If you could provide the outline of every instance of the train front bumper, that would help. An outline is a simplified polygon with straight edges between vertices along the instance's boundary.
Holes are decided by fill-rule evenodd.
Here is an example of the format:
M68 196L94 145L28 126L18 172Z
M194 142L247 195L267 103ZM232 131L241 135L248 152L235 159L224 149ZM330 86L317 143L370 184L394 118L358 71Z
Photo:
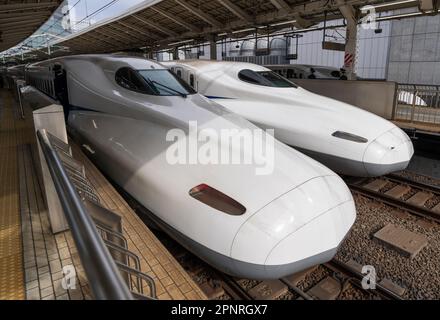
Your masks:
M383 134L370 143L364 155L363 160L364 166L368 176L375 177L406 169L414 153L414 147L409 137L399 128L396 127Z

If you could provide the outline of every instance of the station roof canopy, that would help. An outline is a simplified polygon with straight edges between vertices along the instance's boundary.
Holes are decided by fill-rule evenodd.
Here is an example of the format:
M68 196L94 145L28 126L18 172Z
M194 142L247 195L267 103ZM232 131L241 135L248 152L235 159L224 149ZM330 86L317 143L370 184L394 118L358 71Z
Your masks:
M30 36L46 22L57 8L61 4L62 0L0 0L0 52L8 49L18 44Z
M254 32L258 30L274 30L284 28L290 24L298 28L304 28L324 20L325 14L328 20L342 18L339 8L346 5L352 6L355 10L365 5L370 4L378 5L378 9L383 11L410 6L417 6L418 1L414 0L393 1L387 0L243 0L157 0L135 7L123 15L113 19L105 21L73 35L57 44L69 48L71 53L111 52L120 51L136 48L145 48L151 51L170 48L190 39L202 42L220 36L236 37Z

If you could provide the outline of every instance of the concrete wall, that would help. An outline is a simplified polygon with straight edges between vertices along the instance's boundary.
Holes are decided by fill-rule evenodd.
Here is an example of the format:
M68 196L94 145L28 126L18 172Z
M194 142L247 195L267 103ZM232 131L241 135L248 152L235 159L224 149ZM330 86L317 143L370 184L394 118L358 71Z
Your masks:
M358 55L356 69L357 75L364 78L381 79L385 79L387 72L387 64L390 34L391 34L391 22L381 22L382 33L378 34L374 33L374 30L359 28ZM298 42L298 59L289 61L293 64L308 64L341 68L344 63L344 52L331 50L322 50L323 30L301 33L302 37ZM335 30L330 29L326 31L327 41L343 42L345 35L345 28L339 28ZM241 46L242 42L234 42L227 45L227 52L228 56L238 56L241 50L236 48L237 44ZM328 21L327 25L339 25L343 24L343 20ZM295 53L296 41L292 39L290 52ZM288 61L278 63L289 63ZM323 26L322 22L318 26Z
M338 100L354 105L388 119L393 119L395 102L396 82L376 81L347 81L325 80L321 80L295 79L295 83L304 88L312 92Z
M391 22L381 22L382 33L378 34L374 33L374 30L368 29L358 28L358 54L356 66L356 71L357 75L363 78L382 79L386 78L387 63L389 43L389 39L391 31ZM323 31L311 31L303 34L303 38L299 39L298 60L292 62L292 63L330 66L340 68L344 65L344 52L322 49ZM345 36L345 28L336 30L328 30L325 34L338 38L337 42L343 42L340 35ZM335 25L342 24L343 20L337 20L330 23ZM326 41L335 41L328 37Z
M405 20L393 21L390 47L389 67L388 74L388 80L404 83L427 84L436 85L440 84L440 15L403 19Z

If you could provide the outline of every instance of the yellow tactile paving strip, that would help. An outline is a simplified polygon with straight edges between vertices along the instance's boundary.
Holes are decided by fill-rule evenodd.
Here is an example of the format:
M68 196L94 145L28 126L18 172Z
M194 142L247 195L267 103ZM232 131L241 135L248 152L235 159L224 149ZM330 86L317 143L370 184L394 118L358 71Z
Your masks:
M102 205L118 214L122 217L123 230L128 242L129 249L136 254L140 258L142 271L153 277L155 280L158 298L162 300L176 299L181 300L195 300L208 299L205 295L194 281L190 277L187 273L145 225L113 187L103 176L82 152L77 145L71 143L72 148L75 158L83 163L86 168L86 175L96 190L100 198Z
M17 160L17 137L15 131L15 123L12 108L11 96L4 91L0 91L0 182L0 300L20 300L25 298L21 232L20 212L19 203L19 188Z

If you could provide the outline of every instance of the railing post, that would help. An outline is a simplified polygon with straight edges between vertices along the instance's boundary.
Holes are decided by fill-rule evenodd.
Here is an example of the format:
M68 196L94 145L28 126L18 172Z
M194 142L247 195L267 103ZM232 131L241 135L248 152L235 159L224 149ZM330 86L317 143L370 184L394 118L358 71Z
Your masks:
M19 103L20 111L20 115L22 119L25 119L25 117L23 103L21 92L21 88L25 85L25 81L19 80L16 83L16 87Z
M435 99L434 108L438 108L439 107L438 102L439 104L439 91L440 87L436 86L436 90Z
M42 146L38 143L39 156L44 186L46 201L48 209L48 213L52 231L54 234L65 231L69 229L68 223L65 217L63 209L58 196L57 195L53 180L51 177L48 165L43 154ZM33 112L34 123L36 132L41 129L45 129L52 134L67 144L68 143L63 108L59 105L51 105Z
M37 131L37 136L45 159L57 193L64 211L83 267L87 276L92 291L95 298L99 300L132 300L133 297L123 280L117 266L98 232L92 219L86 210L77 192L65 170L59 157L49 141L46 131L43 129Z
M393 108L392 113L391 120L395 120L397 119L398 101L399 94L400 90L399 85L398 83L395 83L395 87L394 98Z
M413 99L411 111L411 117L410 121L413 122L414 120L415 110L416 100L418 92L417 89L414 88Z

